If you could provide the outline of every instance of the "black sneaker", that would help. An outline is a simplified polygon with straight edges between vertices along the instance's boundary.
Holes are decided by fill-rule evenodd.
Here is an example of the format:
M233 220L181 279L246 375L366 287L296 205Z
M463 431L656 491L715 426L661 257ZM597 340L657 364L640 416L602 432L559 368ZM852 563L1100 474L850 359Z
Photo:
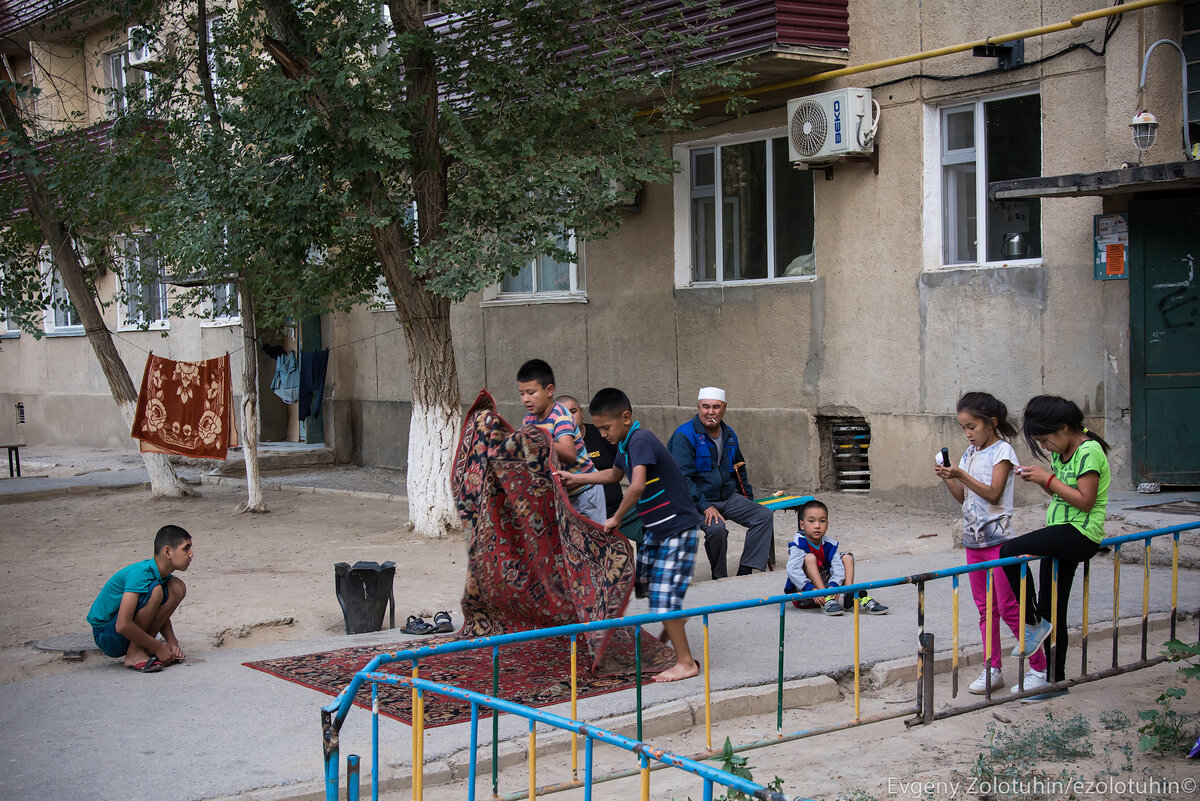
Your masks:
M888 607L880 603L868 595L864 595L858 599L859 601L861 612L872 615L883 615L888 613Z

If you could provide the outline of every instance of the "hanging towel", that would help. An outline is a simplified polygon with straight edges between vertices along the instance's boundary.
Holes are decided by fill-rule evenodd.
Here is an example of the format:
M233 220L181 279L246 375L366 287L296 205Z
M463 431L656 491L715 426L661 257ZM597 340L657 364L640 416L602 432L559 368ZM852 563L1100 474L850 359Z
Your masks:
M138 440L141 452L156 452L222 460L226 458L228 448L238 444L232 401L230 362L228 355L200 362L173 361L150 354L147 360L131 433Z
M271 384L271 389L286 403L296 403L299 395L299 364L296 353L290 351L282 354L276 360L276 371Z
M299 409L301 417L316 417L320 412L329 356L328 348L312 352L301 352L300 357L299 384Z

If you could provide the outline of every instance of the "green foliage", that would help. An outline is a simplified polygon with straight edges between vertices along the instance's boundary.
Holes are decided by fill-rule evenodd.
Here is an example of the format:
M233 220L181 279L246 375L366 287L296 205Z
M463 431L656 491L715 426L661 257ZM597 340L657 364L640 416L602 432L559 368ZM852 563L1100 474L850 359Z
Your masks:
M267 319L343 307L369 297L381 272L380 232L391 223L399 226L401 258L424 289L455 299L494 283L540 254L569 259L555 243L567 231L584 240L604 237L620 223L619 207L642 182L668 180L676 166L661 134L686 128L696 94L705 86L737 86L742 75L733 69L687 63L717 25L717 4L700 23L671 32L683 12L650 20L630 13L624 0L542 0L465 0L455 3L455 22L408 31L389 25L372 4L341 0L306 6L302 14L282 0L249 0L225 20L214 44L214 63L220 79L223 133L208 129L191 64L186 58L176 63L168 128L178 189L155 219L170 259L193 273L215 276L237 264L254 277ZM281 43L304 71L289 75L262 52L267 36ZM434 104L408 65L430 59L439 95ZM445 178L445 195L429 192L423 173ZM437 161L417 147L428 133L435 137ZM656 114L637 113L653 104Z
M1155 700L1159 708L1139 711L1139 719L1145 722L1137 729L1141 736L1139 740L1139 750L1156 752L1165 755L1189 751L1200 733L1200 728L1189 716L1181 714L1172 707L1175 702L1183 699L1187 693L1186 688L1172 687L1159 694ZM1200 655L1200 642L1188 644L1174 638L1166 644L1166 653L1170 661L1185 661L1184 665L1179 668L1179 675L1186 679L1200 678L1200 665L1186 662Z
M1043 786L1051 781L1067 782L1078 777L1064 769L1054 776L1038 769L1038 763L1072 760L1092 756L1094 751L1091 740L1092 728L1087 718L1080 714L1061 720L1048 711L1045 722L1031 722L1000 729L993 723L988 725L988 749L979 754L971 771L978 783L993 787L1004 786L1011 788L1036 788L1035 778L1043 780ZM1011 798L1035 798L1041 796L1017 794Z
M1114 731L1118 731L1126 729L1131 725L1131 721L1125 713L1118 709L1104 710L1100 715L1100 720L1102 725L1105 730Z
M0 157L0 220L4 220L0 244L0 305L9 320L34 337L42 336L42 311L53 306L66 307L67 301L51 302L52 261L41 230L30 213L29 179L36 181L67 233L71 247L82 258L92 279L109 272L128 273L128 258L119 244L141 230L165 175L161 160L143 155L160 152L158 132L147 124L145 97L131 88L126 113L107 126L88 127L74 115L51 121L30 114L40 101L51 102L41 90L24 84L0 81L0 91L16 101L6 106L0 138L4 144ZM119 293L116 301L127 299Z
M715 761L723 762L721 769L726 772L749 781L753 781L753 766L749 765L747 758L736 753L729 737L724 742L721 754L711 759ZM713 801L751 801L751 797L742 792L731 788L725 794L715 797ZM769 789L776 792L783 792L783 781L779 776L775 776L772 781L765 786Z
M1160 708L1139 711L1139 719L1145 722L1137 729L1141 736L1139 740L1139 750L1156 752L1164 755L1169 754L1186 753L1194 743L1200 731L1191 719L1172 708L1174 702L1182 699L1186 694L1186 689L1173 687L1158 695L1155 700Z
M1200 656L1200 641L1187 644L1175 638L1166 643L1166 652L1170 661L1186 661ZM1200 664L1186 663L1178 669L1181 677L1189 679L1200 679Z

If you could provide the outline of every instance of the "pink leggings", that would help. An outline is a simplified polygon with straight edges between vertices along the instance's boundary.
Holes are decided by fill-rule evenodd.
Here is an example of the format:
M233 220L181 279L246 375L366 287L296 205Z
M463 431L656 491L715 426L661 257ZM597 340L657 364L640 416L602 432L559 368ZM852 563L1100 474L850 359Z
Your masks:
M992 648L991 667L1001 668L1000 623L1001 617L1014 635L1019 637L1020 625L1019 604L1001 567L991 569L993 593L992 620ZM986 576L988 571L976 571L969 574L972 594L979 613L979 624L982 641L985 647L987 642L986 603ZM973 564L998 559L1001 544L983 548L966 548L966 563ZM1041 671L1046 670L1046 658L1044 652L1040 649L1028 659L1029 667Z

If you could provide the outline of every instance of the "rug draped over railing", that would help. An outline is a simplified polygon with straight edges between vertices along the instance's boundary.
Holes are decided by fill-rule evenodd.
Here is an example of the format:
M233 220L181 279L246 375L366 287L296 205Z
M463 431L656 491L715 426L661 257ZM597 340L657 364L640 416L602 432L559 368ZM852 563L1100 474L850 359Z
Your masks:
M632 593L635 562L632 544L618 533L607 533L574 510L560 482L551 473L558 467L548 434L535 427L514 430L496 411L494 399L482 390L466 416L452 474L452 485L460 513L471 534L467 580L462 602L465 624L459 636L475 637L620 617ZM623 629L592 633L583 638L590 656L591 670L595 675L630 674L634 667L634 634ZM659 672L672 666L675 654L652 637L642 635L642 658L645 672Z

